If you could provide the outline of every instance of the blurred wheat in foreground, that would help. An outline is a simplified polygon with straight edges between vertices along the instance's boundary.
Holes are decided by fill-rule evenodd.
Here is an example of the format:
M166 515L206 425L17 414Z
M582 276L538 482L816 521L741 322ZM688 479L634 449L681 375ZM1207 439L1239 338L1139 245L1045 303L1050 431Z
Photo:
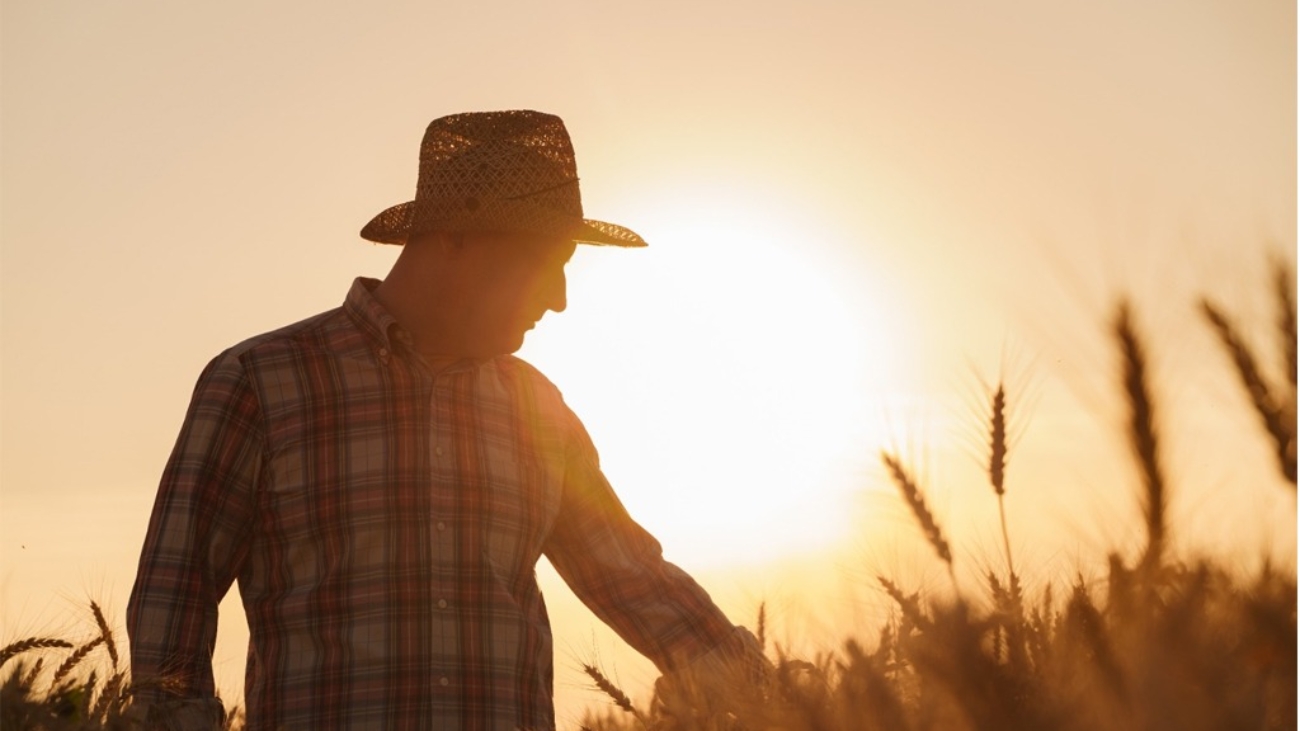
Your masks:
M875 638L852 637L810 662L789 657L777 648L770 673L754 686L732 693L705 679L676 678L674 684L696 684L698 693L667 693L661 679L647 713L634 709L619 690L620 706L586 718L587 731L787 731L1198 730L1295 729L1297 725L1296 576L1265 564L1257 574L1245 577L1209 559L1179 564L1168 557L1168 484L1160 444L1160 410L1149 382L1146 347L1135 312L1121 302L1110 324L1118 361L1117 384L1127 405L1125 430L1142 488L1139 496L1147 540L1141 555L1129 563L1111 553L1105 588L1094 588L1080 576L1059 581L1056 596L1050 583L1037 598L1027 598L1013 564L1003 503L1008 458L1005 385L999 383L989 400L987 474L999 508L1007 574L989 571L985 579L992 604L959 594L951 601L928 601L886 576L877 580L898 609ZM1218 340L1275 457L1281 474L1294 490L1296 479L1296 325L1294 275L1288 266L1275 264L1274 290L1284 381L1268 383L1260 359L1223 308L1206 298L1199 308ZM954 555L913 474L896 455L884 453L881 461L936 556L952 576Z
M1168 484L1160 450L1160 411L1147 374L1146 348L1135 312L1121 303L1110 323L1119 363L1117 380L1128 407L1125 429L1143 489L1138 497L1147 536L1143 553L1129 562L1112 553L1104 588L1071 576L1029 598L1014 567L1002 499L1006 495L1008 391L1000 383L989 399L988 479L998 506L1007 573L987 572L989 602L957 593L955 599L939 602L905 590L897 579L877 579L898 610L873 638L853 637L811 659L796 659L777 647L769 665L729 678L661 677L645 710L593 665L582 668L611 703L609 709L585 718L583 731L787 731L1198 730L1295 729L1297 708L1296 576L1268 566L1247 577L1204 558L1188 565L1169 559ZM121 665L114 637L98 605L90 604L94 632L76 641L41 636L17 640L0 649L0 730L139 729L130 712L136 687ZM1257 354L1221 305L1203 299L1199 309L1220 342L1281 472L1294 490L1296 479L1296 315L1293 271L1278 263L1273 287L1285 380L1271 384ZM895 455L886 452L881 459L928 543L953 578L954 553L911 470ZM765 608L759 608L757 645L767 651ZM242 726L237 708L225 720L227 730Z

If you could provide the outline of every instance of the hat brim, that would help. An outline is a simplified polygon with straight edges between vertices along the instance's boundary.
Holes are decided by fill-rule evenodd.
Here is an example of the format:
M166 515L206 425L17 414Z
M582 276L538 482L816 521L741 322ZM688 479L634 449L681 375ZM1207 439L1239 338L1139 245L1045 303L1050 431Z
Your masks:
M626 247L631 248L648 246L642 237L626 227L593 219L578 219L545 212L533 206L532 215L551 219L552 225L545 227L550 231L562 231L576 243L581 244ZM404 245L413 231L415 200L387 208L371 219L361 230L360 234L364 239L378 243ZM484 227L448 225L447 231L487 231L493 229ZM437 225L425 225L420 230L441 230Z

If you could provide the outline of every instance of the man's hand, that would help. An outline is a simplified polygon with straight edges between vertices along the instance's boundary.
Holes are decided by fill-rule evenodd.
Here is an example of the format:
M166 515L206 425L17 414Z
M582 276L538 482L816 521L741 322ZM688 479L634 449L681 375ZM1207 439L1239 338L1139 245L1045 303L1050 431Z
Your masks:
M696 659L679 671L665 675L656 681L651 715L700 725L706 728L739 728L743 719L753 717L766 705L775 675L774 667L764 655L756 638L745 628L737 627L727 641Z

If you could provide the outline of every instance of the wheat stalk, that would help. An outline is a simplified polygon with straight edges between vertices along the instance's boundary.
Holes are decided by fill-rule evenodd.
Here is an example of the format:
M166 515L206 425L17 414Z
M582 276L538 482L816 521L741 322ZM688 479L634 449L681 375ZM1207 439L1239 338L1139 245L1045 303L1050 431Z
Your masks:
M1273 441L1282 472L1294 487L1297 480L1295 433L1294 420L1287 417L1262 375L1253 352L1241 337L1237 328L1219 308L1206 298L1201 301L1201 311L1215 331L1237 370L1237 374L1266 430Z
M582 668L587 675L591 677L597 688L608 696L617 707L630 714L639 716L630 698L615 684L604 675L598 668L590 664L583 664Z
M895 456L882 451L882 459L892 478L920 526L927 540L934 549L941 560L947 565L950 577L955 589L956 583L953 568L953 559L950 546L926 502L919 486Z
M8 660L17 655L34 649L55 648L73 648L72 644L63 640L48 638L29 638L11 643L0 650L0 666L4 665Z
M996 494L1000 497L1005 493L1005 474L1007 450L1006 421L1006 396L1004 384L999 383L991 401L989 474L991 483Z
M1284 352L1284 362L1293 397L1297 386L1297 307L1294 286L1294 273L1291 267L1281 256L1274 260L1274 288L1278 308L1277 317L1277 325Z
M1006 611L1010 606L1010 594L997 577L994 571L989 570L987 574L990 589L995 605L999 610Z
M924 613L915 595L907 595L893 582L882 576L877 576L878 581L899 607L905 617L918 627L929 627L929 620Z
M990 481L998 500L999 516L1009 576L1014 580L1015 574L1004 506L1005 486L1005 478L1008 451L1007 426L1007 399L1004 385L1000 381L991 401L989 435L990 449L988 470Z
M65 661L59 666L51 680L51 686L54 687L74 669L91 651L104 642L104 638L100 636L84 644L71 653Z
M1124 676L1107 634L1106 619L1094 605L1080 583L1066 606L1064 620L1067 630L1073 632L1077 644L1088 649L1091 669L1101 678L1105 687L1121 700L1126 694Z
M28 673L21 678L20 685L25 688L30 688L35 685L36 680L44 666L44 658L37 658Z
M104 686L94 707L90 714L90 719L106 720L114 704L120 704L124 697L122 690L125 679L125 672L119 671L114 674Z
M1121 302L1113 326L1122 357L1122 381L1129 408L1128 431L1144 481L1144 514L1147 530L1148 543L1143 561L1152 570L1161 563L1167 534L1166 515L1166 484L1159 456L1154 404L1148 386L1147 363L1143 346L1134 328L1128 302Z
M90 603L91 609L104 642L105 647L111 660L113 669L116 671L119 667L119 657L112 632L99 605L93 599Z
M91 700L98 682L98 674L93 668L75 693L63 693L64 698L75 703L78 713L83 717L89 717L91 709ZM69 690L71 690L71 682L69 682Z

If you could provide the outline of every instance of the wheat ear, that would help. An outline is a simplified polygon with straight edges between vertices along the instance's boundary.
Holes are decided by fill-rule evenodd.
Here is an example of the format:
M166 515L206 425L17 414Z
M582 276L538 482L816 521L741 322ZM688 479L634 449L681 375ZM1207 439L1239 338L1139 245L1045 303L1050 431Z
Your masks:
M65 660L58 668L51 680L51 686L56 687L62 679L64 679L87 655L104 641L103 636L94 639L80 646L72 653Z
M103 612L97 603L92 600L90 606L111 661L113 669L116 671L119 667L119 657L115 642L113 638L113 634Z
M1004 384L1000 381L991 401L991 410L989 432L990 449L989 456L989 478L998 500L999 516L1009 577L1015 576L1004 505L1006 468L1008 451L1007 426L1007 402Z
M927 540L934 549L939 557L948 567L950 577L955 589L956 585L951 549L930 509L919 486L895 456L882 451L882 459L892 478L921 528Z
M1122 356L1122 381L1129 408L1128 431L1144 481L1144 501L1143 510L1146 523L1148 542L1143 561L1151 570L1161 564L1166 540L1166 484L1159 456L1154 405L1148 385L1147 363L1143 346L1134 328L1128 302L1121 302L1114 321L1114 333Z
M617 707L630 714L638 715L630 697L593 665L589 664L583 664L582 669L593 681L598 689L607 695Z
M73 648L72 644L62 640L47 638L29 638L11 643L0 650L0 666L4 665L8 660L17 655L34 649L53 648Z
M1240 380L1267 432L1273 441L1283 474L1295 486L1297 480L1294 423L1288 423L1288 419L1262 376L1254 354L1239 333L1238 329L1216 305L1206 298L1201 301L1202 312L1218 336L1224 348L1232 359Z
M1278 310L1277 315L1277 324L1284 354L1284 367L1294 396L1297 384L1297 306L1294 285L1294 272L1289 264L1280 255L1273 262L1274 288Z
M878 580L887 593L898 605L904 616L916 626L923 628L929 626L929 620L925 615L915 595L908 596L896 584L882 576L877 576Z
M90 714L90 718L102 721L106 720L115 705L119 705L125 696L122 691L125 680L125 672L119 671L114 673L103 687L93 709Z

